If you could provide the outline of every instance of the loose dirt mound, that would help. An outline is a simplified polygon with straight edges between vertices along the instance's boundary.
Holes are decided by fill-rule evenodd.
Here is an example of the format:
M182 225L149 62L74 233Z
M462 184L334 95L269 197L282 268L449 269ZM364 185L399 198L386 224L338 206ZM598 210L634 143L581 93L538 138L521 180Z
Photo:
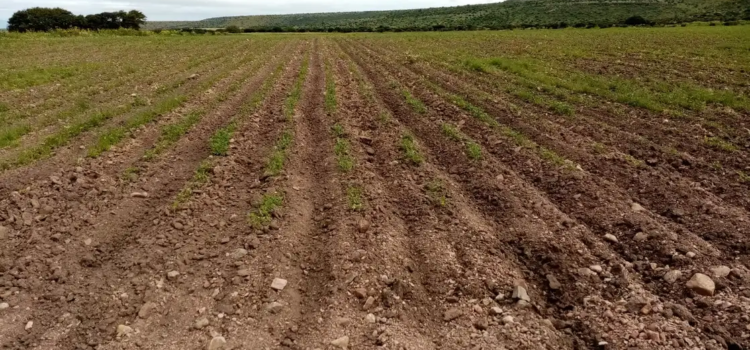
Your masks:
M700 149L684 158L664 150L690 141L677 133L645 138L637 131L652 125L636 113L628 123L592 108L573 118L559 118L532 104L524 104L494 90L490 77L473 78L428 62L411 63L405 54L358 40L303 37L277 44L262 56L236 60L214 70L215 79L191 77L182 88L188 99L177 108L153 116L97 155L85 154L100 138L86 133L40 162L0 174L0 344L7 349L559 349L744 349L750 347L749 207L746 198L729 193L703 165L716 152ZM130 125L129 113L105 122L104 127ZM590 147L601 142L608 146L603 150ZM478 97L497 93L493 101Z

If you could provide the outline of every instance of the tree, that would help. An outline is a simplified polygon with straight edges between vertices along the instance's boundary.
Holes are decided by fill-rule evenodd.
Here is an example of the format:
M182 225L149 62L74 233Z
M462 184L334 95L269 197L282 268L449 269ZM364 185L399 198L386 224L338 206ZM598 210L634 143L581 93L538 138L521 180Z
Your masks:
M625 20L625 24L628 25L634 26L641 25L646 25L651 24L651 22L640 16L631 16Z
M25 10L15 12L8 21L8 30L20 32L35 31L47 31L57 29L65 29L70 28L76 23L76 17L69 11L59 8L46 8L36 7Z
M122 23L123 28L127 28L139 30L141 25L145 24L147 16L141 12L137 10L131 10L125 14Z
M238 26L234 25L231 25L226 27L226 31L229 33L234 33L234 34L238 33L242 33L242 31Z

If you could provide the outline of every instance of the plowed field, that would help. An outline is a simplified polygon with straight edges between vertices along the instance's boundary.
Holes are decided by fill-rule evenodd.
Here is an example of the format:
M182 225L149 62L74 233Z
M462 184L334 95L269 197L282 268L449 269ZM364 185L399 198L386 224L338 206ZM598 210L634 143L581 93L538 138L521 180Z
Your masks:
M750 26L728 27L342 35L268 35L9 39L1 42L0 98L0 344L7 349L627 349L750 349L750 76Z

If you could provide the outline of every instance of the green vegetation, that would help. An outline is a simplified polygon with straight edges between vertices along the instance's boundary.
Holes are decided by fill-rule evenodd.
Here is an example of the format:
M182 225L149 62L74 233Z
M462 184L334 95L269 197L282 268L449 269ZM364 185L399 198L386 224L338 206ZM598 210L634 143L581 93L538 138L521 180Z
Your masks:
M281 135L275 146L274 152L273 152L269 161L266 167L266 173L272 176L276 176L280 174L283 169L286 160L287 150L291 145L293 141L293 135L289 130L285 130Z
M737 172L739 179L740 182L750 184L750 175L742 171L737 171Z
M676 0L667 2L654 0L615 1L605 0L583 1L555 0L510 0L498 3L408 10L356 12L245 16L212 18L193 22L147 22L146 28L224 28L233 24L249 31L287 32L294 31L402 31L494 29L505 29L535 27L561 28L568 27L608 27L614 25L645 25L675 23L695 21L734 21L750 17L746 1L740 0Z
M420 114L423 114L427 112L427 109L423 102L418 99L411 94L408 90L402 88L401 93L402 95L406 101L411 107L414 111Z
M326 111L330 114L332 114L335 112L337 103L336 98L336 87L331 68L330 62L326 61L325 65L326 77L325 107Z
M178 194L175 200L172 205L174 209L187 202L192 195L194 190L206 183L210 180L210 175L213 169L213 166L210 161L203 161L196 170L191 180L187 184Z
M441 127L444 134L454 141L461 141L463 140L463 136L456 128L451 125L447 123L443 123Z
M727 152L733 152L737 151L737 147L733 144L718 137L704 137L704 143L716 149L721 150Z
M284 108L284 114L287 119L291 120L295 112L296 105L301 97L302 93L302 87L306 76L308 72L309 60L306 56L302 63L301 69L295 82L295 84L289 95L287 97L285 101Z
M446 207L448 203L448 192L443 183L440 179L434 179L425 184L425 189L432 203L438 206L442 207Z
M413 136L409 134L406 134L401 137L400 147L404 154L405 159L410 162L414 165L420 165L424 161L423 157L418 150Z
M283 198L280 194L274 193L269 193L264 195L257 209L249 214L249 221L252 226L257 229L260 229L267 225L271 222L272 215L283 203Z
M464 144L466 148L466 154L470 159L474 160L478 160L482 158L482 153L481 146L462 133L455 127L447 123L443 123L441 126L443 133L452 140Z
M358 211L364 209L363 190L360 186L349 186L347 189L347 195L348 205L351 210Z
M212 154L218 156L224 156L228 155L230 144L231 136L235 129L235 124L231 123L224 127L217 130L212 136L209 141L209 146Z
M354 167L355 163L353 157L349 153L349 143L346 139L342 138L337 138L335 144L335 152L337 160L338 168L343 172L347 172L351 171Z
M472 141L468 141L467 140L466 145L467 151L466 149L467 155L468 157L473 160L477 160L481 159L482 155L482 151L480 146L476 143Z
M186 101L186 96L178 96L165 100L152 109L138 113L133 117L128 119L124 125L112 128L102 133L93 147L89 149L88 156L95 157L108 150L114 145L118 143L135 129L152 121L161 115L171 111L180 106Z
M166 125L162 130L160 138L156 145L147 151L144 156L144 160L151 160L170 146L176 142L185 134L201 119L204 113L203 111L194 111L184 118L173 124Z

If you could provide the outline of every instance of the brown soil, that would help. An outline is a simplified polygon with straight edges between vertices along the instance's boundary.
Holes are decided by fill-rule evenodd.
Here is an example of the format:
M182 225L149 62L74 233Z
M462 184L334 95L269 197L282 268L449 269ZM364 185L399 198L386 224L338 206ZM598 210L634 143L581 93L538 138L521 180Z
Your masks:
M425 64L405 65L385 52L348 40L302 37L279 46L261 60L237 66L210 88L216 93L226 92L234 82L240 86L221 101L199 91L183 107L134 132L127 141L98 158L80 158L93 136L86 134L48 160L0 175L0 304L0 344L7 349L207 349L211 341L227 340L222 349L338 349L332 342L348 336L348 349L744 349L750 347L750 258L748 188L699 166L716 153L695 147L678 160L665 149L690 142L685 136L641 130L647 118L633 114L634 123L621 122L597 109L565 119L492 90L492 85ZM141 157L158 140L160 127L202 107L210 110L186 135L150 162ZM521 145L501 129L479 121L441 95L431 84L468 99L501 125L525 135L537 148ZM208 138L232 121L236 124L227 156L211 156ZM699 295L685 285L695 273L705 273L716 283L714 296ZM280 174L270 174L266 168L284 135L292 137ZM411 135L423 161L415 165L403 155L403 135ZM334 149L345 142L355 167L342 171ZM263 222L251 221L271 195L281 199ZM305 64L300 98L291 117L284 114ZM248 112L245 104L270 80L271 86L256 109ZM326 108L326 79L335 84L336 108ZM467 139L455 141L443 134L443 124L455 126ZM483 149L480 160L467 157L468 138ZM426 107L422 114L405 101L404 90ZM538 147L553 151L567 163L552 162ZM471 97L473 92L495 95L496 103ZM728 183L741 194L724 196L720 188ZM195 182L198 167L205 170L206 182ZM282 290L271 289L276 278L287 281ZM523 287L529 300L519 300L513 292ZM138 169L136 178L123 178L125 169ZM605 153L591 147L596 142L606 145ZM507 103L523 106L520 116Z

